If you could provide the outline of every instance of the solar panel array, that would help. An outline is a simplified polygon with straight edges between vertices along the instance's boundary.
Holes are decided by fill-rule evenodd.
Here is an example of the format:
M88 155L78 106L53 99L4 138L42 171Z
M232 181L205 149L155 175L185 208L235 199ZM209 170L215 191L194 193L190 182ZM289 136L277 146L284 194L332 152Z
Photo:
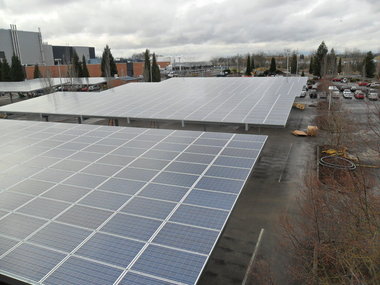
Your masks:
M199 277L266 140L266 136L116 127L70 124L1 120L0 167L0 273L25 282L44 284L195 284Z
M82 85L82 84L86 85L90 85L103 83L107 81L107 79L103 77L92 77L88 78L42 78L22 81L20 82L0 82L0 92L29 92L53 86L58 86L61 84L65 85L67 84Z
M302 88L306 83L307 77L280 77L262 78L256 77L254 78L173 78L160 83L134 83L125 85L96 94L78 93L74 92L65 94L57 93L1 107L0 112L42 113L47 114L74 115L92 117L130 118L206 122L280 126L285 126L295 97L300 94Z

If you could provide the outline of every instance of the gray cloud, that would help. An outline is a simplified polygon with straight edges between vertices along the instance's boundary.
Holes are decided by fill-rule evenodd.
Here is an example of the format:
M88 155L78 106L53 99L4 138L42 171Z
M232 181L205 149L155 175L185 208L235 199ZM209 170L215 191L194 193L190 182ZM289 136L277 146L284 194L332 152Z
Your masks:
M336 0L332 1L322 0L311 1L295 0L188 0L184 1L174 0L151 0L147 1L129 0L71 0L63 2L56 0L15 1L9 0L0 0L0 25L6 28L12 23L24 30L35 30L41 26L44 41L54 44L88 45L95 46L99 55L107 42L111 47L115 56L128 56L135 52L148 48L158 53L170 55L176 54L197 56L203 58L215 55L223 55L252 52L259 50L282 51L286 48L308 51L316 49L320 42L324 39L329 48L333 47L337 50L343 50L347 48L357 48L363 50L379 51L380 25L380 6L377 0Z

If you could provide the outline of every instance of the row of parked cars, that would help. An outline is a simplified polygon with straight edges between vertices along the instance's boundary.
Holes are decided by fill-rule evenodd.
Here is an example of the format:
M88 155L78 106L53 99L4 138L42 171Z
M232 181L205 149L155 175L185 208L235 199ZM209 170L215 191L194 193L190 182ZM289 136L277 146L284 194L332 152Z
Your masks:
M329 92L319 92L315 89L314 88L306 90L306 88L305 87L301 93L300 97L306 97L306 95L310 95L308 96L313 99L318 98L318 94L320 99L324 99L328 98L328 93L331 92L331 97L335 99L338 99L342 97L346 99L350 99L354 98L359 99L363 99L366 97L370 100L371 100L375 101L379 99L378 92L378 90L370 88L371 89L367 89L361 90L363 89L349 88L339 88L336 86L329 86Z

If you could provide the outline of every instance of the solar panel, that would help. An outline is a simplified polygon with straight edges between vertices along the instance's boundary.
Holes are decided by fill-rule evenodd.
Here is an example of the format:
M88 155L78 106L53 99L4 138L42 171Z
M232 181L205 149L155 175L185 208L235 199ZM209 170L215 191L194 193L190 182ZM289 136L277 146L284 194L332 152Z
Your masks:
M6 120L0 120L0 131L4 140L0 141L0 148L9 150L0 154L0 165L7 165L0 170L0 274L29 283L56 284L195 284L201 273L266 140L266 136L132 128Z
M295 97L299 95L307 80L307 77L276 77L266 78L257 77L253 78L173 78L160 83L134 83L128 84L95 94L90 94L74 92L56 93L1 107L0 112L10 112L69 115L93 117L126 118L172 120L186 122L211 122L258 125L285 126Z
M18 82L0 82L0 92L29 92L50 87L55 86L72 84L77 85L90 85L99 84L103 83L107 81L107 79L102 77L91 77L89 78L41 78L29 80Z

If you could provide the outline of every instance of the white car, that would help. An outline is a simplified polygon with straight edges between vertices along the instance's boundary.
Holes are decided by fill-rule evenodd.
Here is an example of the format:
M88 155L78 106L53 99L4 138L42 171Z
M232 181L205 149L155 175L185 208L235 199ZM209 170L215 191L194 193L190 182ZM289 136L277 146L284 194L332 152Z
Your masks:
M368 94L368 99L371 100L377 101L378 99L378 93L375 91L370 91Z
M380 83L378 82L374 82L370 84L370 87L379 87L380 85Z
M343 92L343 97L346 99L352 99L353 96L351 91L349 89L345 89Z

